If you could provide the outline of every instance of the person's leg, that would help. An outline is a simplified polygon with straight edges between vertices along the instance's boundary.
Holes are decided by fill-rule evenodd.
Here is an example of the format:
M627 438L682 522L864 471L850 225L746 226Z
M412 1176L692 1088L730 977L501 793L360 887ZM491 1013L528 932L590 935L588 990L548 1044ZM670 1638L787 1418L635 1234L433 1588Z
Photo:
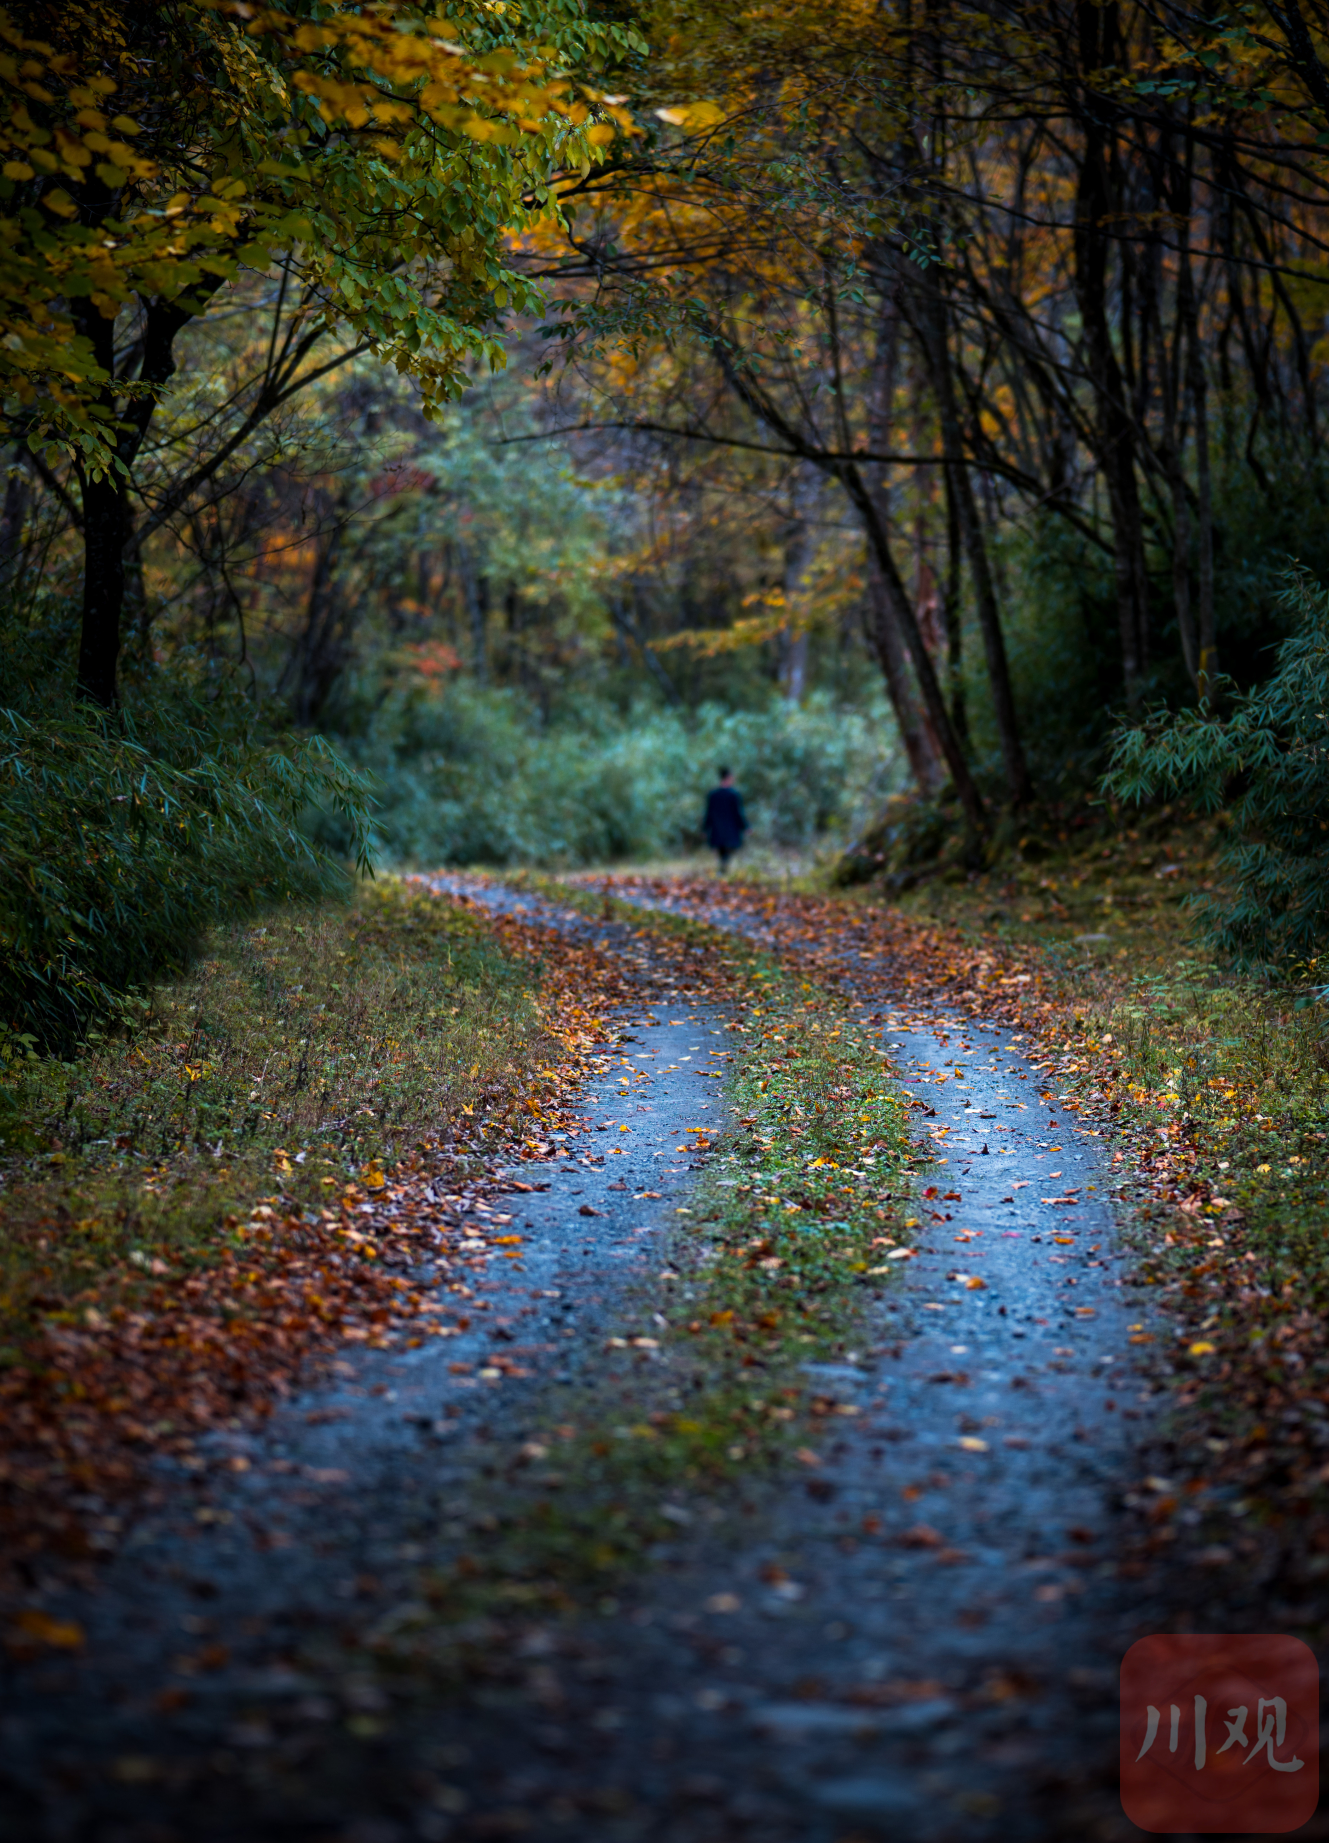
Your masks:
M722 876L726 873L730 854L728 849L721 847L717 847L717 853L719 861L719 871Z

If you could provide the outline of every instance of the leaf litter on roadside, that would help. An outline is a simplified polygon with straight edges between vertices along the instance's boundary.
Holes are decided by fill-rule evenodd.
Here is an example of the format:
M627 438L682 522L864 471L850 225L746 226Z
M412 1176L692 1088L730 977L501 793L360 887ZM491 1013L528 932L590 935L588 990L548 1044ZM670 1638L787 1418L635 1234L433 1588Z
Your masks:
M435 914L461 913L495 948L492 982L535 1010L530 1052L455 1080L448 1069L420 1085L394 1138L408 1149L374 1155L348 1173L336 1143L299 1145L291 1137L253 1164L251 1196L183 1241L169 1239L175 1168L191 1174L200 1159L196 1134L183 1132L145 1167L122 1158L111 1195L129 1226L95 1242L44 1178L24 1188L24 1169L12 1170L3 1208L33 1249L10 1303L7 1350L0 1377L6 1443L0 1461L0 1560L11 1570L38 1556L76 1570L119 1545L127 1505L181 1488L197 1489L207 1465L196 1449L202 1434L271 1413L273 1405L349 1345L376 1348L447 1337L466 1320L467 1264L519 1251L520 1236L492 1234L505 1196L531 1187L522 1174L557 1156L587 1130L582 1091L611 1067L623 1019L663 991L678 994L691 966L653 972L643 951L634 962L536 922L481 916L470 903L407 893L375 904L370 920L390 956L415 953ZM144 1198L156 1199L166 1224L153 1255L142 1255L133 1223ZM445 1284L423 1285L413 1276L441 1256L455 1267ZM56 1265L80 1235L96 1259ZM387 1082L370 1074L358 1091L363 1102ZM105 1179L95 1170L88 1185L108 1202ZM727 974L715 966L713 987L723 992Z
M1178 1494L1128 1493L1143 1521L1140 1554L1157 1556L1189 1528L1192 1554L1209 1567L1266 1549L1301 1587L1319 1577L1329 1540L1329 1269L1322 1250L1329 1203L1329 1139L1324 1114L1329 1068L1317 1019L1285 997L1230 979L1175 944L1166 968L1070 956L1043 943L918 919L862 899L774 891L755 883L650 879L627 874L594 880L596 890L734 924L791 968L857 994L868 1021L889 1028L931 1029L943 1048L968 1019L1003 1026L1030 1062L1031 1092L1059 1128L1112 1139L1118 1179L1112 1191L1140 1264L1127 1282L1143 1289L1152 1317L1132 1331L1130 1342L1157 1353L1151 1384L1170 1405L1158 1463L1185 1480Z

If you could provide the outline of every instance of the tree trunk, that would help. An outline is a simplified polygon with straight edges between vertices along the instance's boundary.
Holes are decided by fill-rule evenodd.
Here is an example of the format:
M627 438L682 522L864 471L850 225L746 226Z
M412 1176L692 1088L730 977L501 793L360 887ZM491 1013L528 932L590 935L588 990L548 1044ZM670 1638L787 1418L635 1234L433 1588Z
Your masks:
M1171 378L1165 405L1165 446L1172 493L1174 526L1173 587L1184 661L1201 703L1210 698L1217 665L1214 600L1212 490L1207 403L1207 382L1190 248L1192 141L1188 140L1184 159L1174 163L1170 202L1177 226L1177 339L1179 376ZM1192 602L1190 558L1192 530L1190 497L1178 424L1184 425L1184 404L1188 398L1194 415L1198 518L1196 522L1198 613Z
M86 480L82 486L85 560L81 634L77 673L79 695L109 710L117 702L117 665L120 646L120 622L125 586L124 550L129 528L127 492L121 480L109 475L98 481Z
M115 325L89 300L74 301L70 310L78 330L89 340L96 360L107 378L99 402L119 426L113 449L115 462L97 481L81 473L85 558L82 621L77 679L79 695L108 709L117 701L117 674L126 586L131 576L141 589L141 561L136 553L127 563L126 554L134 529L130 498L130 473L164 386L176 371L172 344L177 332L221 284L220 276L194 291L192 309L175 302L144 301L144 320L137 381L148 387L117 411L115 367ZM145 650L147 617L145 600L139 612Z
M942 603L946 641L946 675L951 719L962 745L968 753L970 740L963 669L962 548L955 497L948 480L946 485L947 551L947 571Z
M837 472L864 525L902 639L912 661L926 717L949 770L965 816L971 849L988 831L987 811L951 724L934 666L923 640L913 608L891 552L886 529L857 463L838 463Z
M300 726L311 726L322 712L336 679L345 662L347 647L345 633L339 633L341 606L336 583L336 574L345 527L338 521L319 546L310 583L304 627L277 688L281 691L290 683L292 716Z
M0 519L0 589L8 590L21 585L20 579L24 572L25 534L30 497L29 477L21 447L8 473Z
M1172 583L1174 603L1184 662L1191 680L1198 683L1199 658L1190 590L1190 554L1191 532L1189 499L1184 472L1184 457L1179 443L1172 437L1167 444L1173 519Z
M1110 223L1114 208L1108 170L1111 103L1090 87L1093 75L1115 63L1119 44L1116 0L1078 0L1081 66L1085 87L1081 100L1084 140L1076 202L1074 234L1075 282L1082 320L1089 377L1095 400L1099 463L1107 486L1113 529L1114 572L1124 685L1128 705L1137 706L1143 694L1148 663L1148 593L1143 548L1143 530L1135 467L1135 432L1108 319L1107 274Z
M793 494L792 514L786 536L784 578L783 588L786 608L796 612L808 586L808 576L816 554L817 537L814 522L821 495L823 477L818 470L802 462L796 472ZM792 705L800 705L805 694L808 656L808 635L806 625L792 618L781 634L781 677L786 700Z
M489 604L488 579L476 573L469 545L459 541L457 548L463 591L471 632L472 667L477 684L483 685L488 682L488 650L487 639Z
M130 530L126 478L109 467L98 480L85 473L81 477L84 549L84 582L77 684L79 696L108 710L116 705L121 611L125 588L124 547ZM75 302L72 316L80 333L89 340L96 361L106 378L100 405L114 415L114 320L104 317L90 300Z
M1171 202L1178 225L1179 265L1176 318L1171 355L1162 325L1161 288L1151 290L1150 305L1156 324L1163 415L1162 456L1170 490L1173 527L1172 560L1172 591L1183 661L1193 683L1198 672L1198 653L1191 593L1191 535L1190 496L1185 472L1184 437L1185 427L1183 379L1186 375L1185 344L1190 335L1186 304L1188 289L1188 252L1189 174L1185 174L1174 186Z
M1207 406L1207 384L1203 355L1199 341L1198 322L1193 285L1188 287L1190 326L1187 342L1187 382L1194 412L1198 508L1198 658L1195 679L1198 696L1203 703L1212 696L1214 681L1219 670L1214 591L1212 485Z
M868 584L863 607L865 635L877 656L914 780L925 797L935 798L945 785L944 767L935 739L924 723L908 680L909 664L884 577L874 555L869 551Z
M1004 639L988 553L965 455L951 367L945 307L933 269L921 271L916 287L923 342L939 413L948 485L969 563L1008 792L1012 807L1018 808L1030 802L1032 791L1018 727Z
M909 656L896 607L873 545L869 537L867 592L863 606L865 630L877 659L916 784L927 798L935 798L945 785L945 766L935 733L927 723L910 680ZM883 252L882 259L888 270L882 281L882 306L878 321L869 402L869 445L880 452L889 445L894 414L899 335L899 307L890 252ZM866 482L883 533L889 530L889 497L883 468L872 468Z

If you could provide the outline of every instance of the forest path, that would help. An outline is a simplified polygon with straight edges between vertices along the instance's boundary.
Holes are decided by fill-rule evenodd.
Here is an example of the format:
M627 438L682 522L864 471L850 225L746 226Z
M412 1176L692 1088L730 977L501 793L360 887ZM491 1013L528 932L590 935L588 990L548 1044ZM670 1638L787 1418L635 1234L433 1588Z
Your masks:
M492 1526L491 1505L537 1431L549 1391L603 1388L607 1334L620 1328L625 1293L659 1265L661 1232L704 1159L681 1136L700 1118L722 1132L729 1108L699 1073L723 1053L722 1014L694 1000L657 1019L642 1001L615 1016L600 1076L580 1098L588 1123L557 1162L509 1163L463 1196L459 1224L439 1205L434 1253L404 1277L426 1289L467 1285L470 1320L448 1337L385 1351L348 1343L325 1381L310 1383L270 1414L201 1440L196 1471L161 1465L156 1508L138 1517L86 1593L58 1587L44 1602L84 1631L86 1644L66 1661L0 1657L0 1834L16 1843L167 1843L170 1839L369 1838L397 1835L390 1812L413 1799L404 1781L381 1795L373 1739L393 1698L364 1671L364 1643L412 1608L424 1568ZM598 945L641 974L652 957L622 924L592 925L571 911L493 893L496 904ZM371 1239L398 1205L361 1204L360 1231Z
M820 936L813 952L879 1034L897 1079L923 1110L934 1157L920 1177L922 1223L902 1293L881 1310L866 1348L825 1378L855 1415L844 1423L809 1492L786 1491L731 1574L741 1607L697 1622L710 1635L711 1695L700 1682L678 1724L677 1755L710 1766L715 1786L749 1774L743 1793L774 1835L807 1840L844 1834L815 1814L853 1825L853 1836L1135 1837L1116 1800L1117 1667L1128 1644L1164 1619L1145 1578L1118 1573L1122 1495L1135 1484L1153 1395L1136 1374L1130 1339L1144 1329L1120 1286L1123 1261L1108 1193L1113 1164L1099 1132L1040 1102L1029 1037L964 1017L941 1003L885 1002L891 968L877 965L871 996L851 999L862 980L864 939L848 906L843 938ZM668 890L614 877L595 884L607 894L730 929L794 963L808 960L808 914L764 890L691 884ZM678 1612L679 1582L655 1599L657 1629ZM699 1581L692 1604L715 1605Z
M532 1783L586 1803L586 1731L599 1732L600 1775L649 1818L639 1834L678 1843L713 1837L828 1843L840 1838L1135 1837L1116 1800L1118 1662L1132 1639L1161 1622L1146 1580L1121 1576L1116 1551L1123 1495L1135 1482L1152 1392L1135 1376L1130 1338L1142 1329L1124 1297L1109 1189L1113 1164L1098 1132L1044 1106L1027 1036L968 1020L941 1003L884 1003L891 969L877 964L872 995L855 999L866 944L848 906L842 936L817 939L814 957L877 1029L897 1079L922 1109L934 1154L921 1183L919 1257L844 1363L807 1365L845 1413L812 1481L778 1490L741 1535L729 1529L642 1585L631 1623L598 1633L613 1698L568 1690L537 1745L564 1765L511 1768L510 1784L528 1800ZM808 958L808 916L798 903L740 886L649 886L613 877L593 883L604 894L733 930L793 964ZM479 902L547 899L473 890Z
M334 1386L312 1390L227 1447L245 1467L212 1495L203 1524L185 1503L136 1536L84 1608L89 1651L75 1666L26 1677L4 1720L5 1834L39 1843L460 1843L510 1837L546 1843L817 1843L1135 1837L1116 1804L1116 1664L1151 1612L1113 1561L1121 1491L1132 1482L1134 1389L1100 1141L1041 1109L1021 1042L929 1005L882 1009L880 992L858 1000L934 1140L917 1248L901 1282L863 1316L860 1347L803 1368L836 1409L809 1469L766 1485L671 1496L680 1542L597 1613L472 1623L472 1673L454 1693L421 1697L372 1664L375 1636L430 1614L418 1598L422 1573L484 1532L550 1402L570 1385L612 1422L627 1353L606 1356L606 1337L670 1255L678 1199L696 1164L674 1150L702 1107L728 1113L711 1086L700 1101L694 1061L723 1045L723 1021L694 1002L627 1029L613 1075L663 1066L628 1106L597 1084L597 1126L633 1149L539 1166L542 1189L509 1207L527 1239L520 1268L489 1243L469 1253L470 1284L489 1309L464 1337L411 1353L349 1352ZM502 913L523 912L641 957L640 938L491 879L445 877L436 886ZM801 938L798 914L764 898L753 926L778 954ZM819 947L851 976L860 949L850 934ZM702 918L735 926L731 898Z

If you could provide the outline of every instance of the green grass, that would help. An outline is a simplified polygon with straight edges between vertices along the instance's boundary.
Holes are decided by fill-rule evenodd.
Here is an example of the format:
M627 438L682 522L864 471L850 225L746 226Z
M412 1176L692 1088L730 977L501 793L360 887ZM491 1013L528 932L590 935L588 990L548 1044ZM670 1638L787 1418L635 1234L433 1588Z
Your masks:
M0 1083L5 1180L0 1209L0 1343L19 1339L45 1296L92 1283L112 1268L148 1270L155 1259L205 1262L228 1240L231 1218L261 1196L279 1195L314 1209L370 1161L391 1161L424 1136L434 1140L456 1126L476 1145L501 1123L507 1094L552 1053L534 998L539 966L506 956L478 919L394 881L364 887L351 904L277 911L266 923L219 932L185 978L154 989L126 1029L94 1041L72 1062L10 1057Z
M840 997L796 980L734 939L678 917L651 916L651 930L721 948L742 961L748 1000L735 1010L737 1058L728 1086L740 1123L715 1143L708 1170L676 1221L661 1277L628 1298L603 1372L590 1387L561 1391L543 1404L542 1427L482 1520L483 1540L428 1570L418 1617L380 1646L387 1658L459 1671L465 1667L466 1645L451 1632L459 1621L536 1602L553 1609L597 1606L679 1538L678 1514L697 1498L723 1511L796 1469L812 1480L829 1431L849 1407L805 1375L803 1363L845 1357L876 1333L868 1315L908 1262L887 1257L913 1240L907 1197L913 1158L906 1103L883 1076L880 1057L850 1019ZM764 1035L775 1025L784 1041L777 1048Z

